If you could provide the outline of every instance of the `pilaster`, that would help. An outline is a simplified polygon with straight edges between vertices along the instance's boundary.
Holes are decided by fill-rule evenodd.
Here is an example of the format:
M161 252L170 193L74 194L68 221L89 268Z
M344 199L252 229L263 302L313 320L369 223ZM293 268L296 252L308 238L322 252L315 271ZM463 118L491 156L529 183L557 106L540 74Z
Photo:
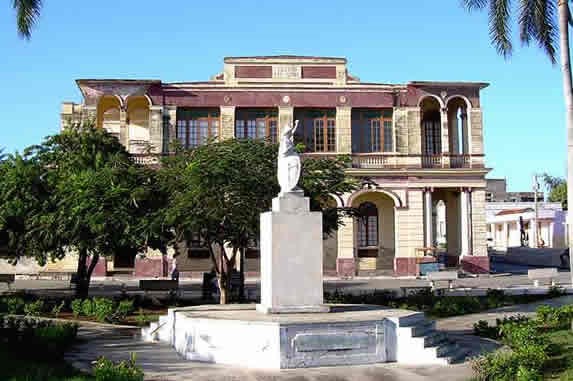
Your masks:
M158 154L162 153L163 143L163 134L162 111L162 106L152 106L150 109L150 114L149 133L150 139L149 143L151 144L153 153Z
M125 146L126 150L129 150L129 127L127 121L127 110L125 107L121 107L120 110L120 132L119 141Z
M355 275L356 269L355 265L354 240L354 219L351 217L343 217L342 219L343 225L338 228L337 233L338 237L337 242L338 242L337 259L337 272L340 277L351 277Z
M221 139L231 139L235 137L235 106L220 106L221 122Z
M351 153L351 107L347 106L341 106L336 108L336 147L338 153Z
M475 109L475 108L470 111L469 116L470 120L465 122L469 124L470 130L468 142L468 152L474 155L480 155L484 153L483 140L483 128L482 113L481 109Z
M395 148L396 152L407 154L408 152L408 127L407 123L408 113L408 109L404 108L395 108L393 114L393 118L395 137Z
M278 130L277 133L279 137L282 131L282 130L285 125L290 125L293 123L294 113L294 107L290 106L279 106L278 109L278 127L277 125Z
M487 256L487 229L485 207L485 189L473 189L471 193L471 213L472 243L472 256Z
M177 106L166 106L164 112L165 114L163 130L164 134L164 149L167 153L172 151L172 144L176 141L177 137L176 125L177 121Z

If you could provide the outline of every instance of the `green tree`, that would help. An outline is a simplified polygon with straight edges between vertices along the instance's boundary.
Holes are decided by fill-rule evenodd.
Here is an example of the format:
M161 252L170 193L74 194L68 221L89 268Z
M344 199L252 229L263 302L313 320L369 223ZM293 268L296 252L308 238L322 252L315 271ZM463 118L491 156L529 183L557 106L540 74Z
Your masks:
M23 255L35 257L40 263L60 258L72 252L78 253L76 294L83 297L87 295L91 276L100 257L112 254L121 248L141 246L142 237L137 228L141 218L149 213L147 206L151 188L146 186L148 173L132 162L129 155L116 138L90 124L67 129L61 133L47 138L42 144L28 148L22 157L16 156L1 167L4 175L0 181L0 189L3 195L0 199L1 229L9 228L15 232L14 226L21 228L8 243L9 254L15 259Z
M536 42L549 58L552 64L556 64L557 46L558 41L561 60L562 81L566 112L567 150L567 161L568 165L567 182L573 183L573 86L571 72L569 38L569 25L573 23L573 19L570 9L568 0L519 0L515 2L511 0L461 0L464 7L469 10L483 10L488 9L490 38L497 51L506 58L510 57L513 49L511 38L511 18L514 11L513 6L517 2L517 21L519 28L521 42L526 45ZM567 190L568 205L573 203L573 186ZM569 242L573 245L573 229L569 229ZM573 221L573 213L568 211L569 219ZM571 274L573 283L573 271ZM571 258L573 264L573 256Z
M555 177L550 175L546 173L543 176L543 181L545 185L549 192L548 201L553 202L560 202L565 210L567 210L567 183L565 179L560 177Z
M228 302L230 273L236 266L237 257L243 257L246 250L258 241L260 214L271 209L272 200L280 191L276 178L277 147L262 141L252 140L225 140L221 142L212 142L187 153L180 153L179 158L167 158L161 170L165 172L162 178L168 178L171 198L169 205L168 219L180 240L189 241L191 233L199 234L202 241L209 251L218 279L221 292L219 301L223 304ZM345 175L344 171L347 165L347 159L342 158L335 160L321 159L304 161L301 186L311 201L312 210L323 211L325 233L337 229L343 209L332 204L328 197L336 197L356 189L356 183ZM224 254L227 246L228 253Z
M42 0L13 0L12 6L16 13L17 31L19 36L29 40L31 36L32 30L36 25L42 8Z

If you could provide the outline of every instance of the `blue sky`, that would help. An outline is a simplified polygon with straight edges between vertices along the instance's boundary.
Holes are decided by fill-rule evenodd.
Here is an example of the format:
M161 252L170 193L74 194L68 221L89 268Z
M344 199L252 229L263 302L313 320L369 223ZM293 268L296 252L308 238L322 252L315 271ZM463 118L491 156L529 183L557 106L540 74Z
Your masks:
M523 49L516 40L516 50L511 60L505 62L489 44L486 14L468 14L460 8L458 0L419 0L412 2L315 0L267 1L203 1L173 0L160 2L149 0L108 0L77 2L46 0L40 23L30 42L19 39L15 31L14 15L7 1L0 10L0 145L10 152L39 142L44 136L58 132L60 102L66 100L79 102L81 98L74 81L78 78L141 78L168 81L204 80L221 70L223 56L288 54L338 56L348 57L350 72L365 81L402 82L413 80L443 80L484 81L492 83L482 94L487 165L494 169L488 177L507 177L510 190L525 190L531 188L531 175L535 172L547 172L564 177L566 169L564 111L559 66L553 66L535 46Z

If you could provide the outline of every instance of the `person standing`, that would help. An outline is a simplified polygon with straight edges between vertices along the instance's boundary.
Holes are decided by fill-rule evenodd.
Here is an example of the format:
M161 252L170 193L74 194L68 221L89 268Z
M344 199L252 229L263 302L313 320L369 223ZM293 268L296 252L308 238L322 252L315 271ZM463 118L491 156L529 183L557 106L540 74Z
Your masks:
M177 261L177 255L176 253L173 257L172 261L171 272L171 279L174 280L179 281L179 273Z

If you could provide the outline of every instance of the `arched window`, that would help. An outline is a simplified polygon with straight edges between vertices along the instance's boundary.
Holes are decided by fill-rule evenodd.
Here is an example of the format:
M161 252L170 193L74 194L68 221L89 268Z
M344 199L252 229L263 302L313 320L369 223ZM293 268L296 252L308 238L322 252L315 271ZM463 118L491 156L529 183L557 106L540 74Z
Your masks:
M441 122L440 105L437 100L431 97L427 97L421 102L422 122L421 120L422 134L422 144L423 154L430 156L436 155L442 153L441 138Z
M360 248L371 247L378 246L378 210L375 204L369 202L365 202L360 205L359 209L361 213L361 218L359 218L358 227L358 244Z

